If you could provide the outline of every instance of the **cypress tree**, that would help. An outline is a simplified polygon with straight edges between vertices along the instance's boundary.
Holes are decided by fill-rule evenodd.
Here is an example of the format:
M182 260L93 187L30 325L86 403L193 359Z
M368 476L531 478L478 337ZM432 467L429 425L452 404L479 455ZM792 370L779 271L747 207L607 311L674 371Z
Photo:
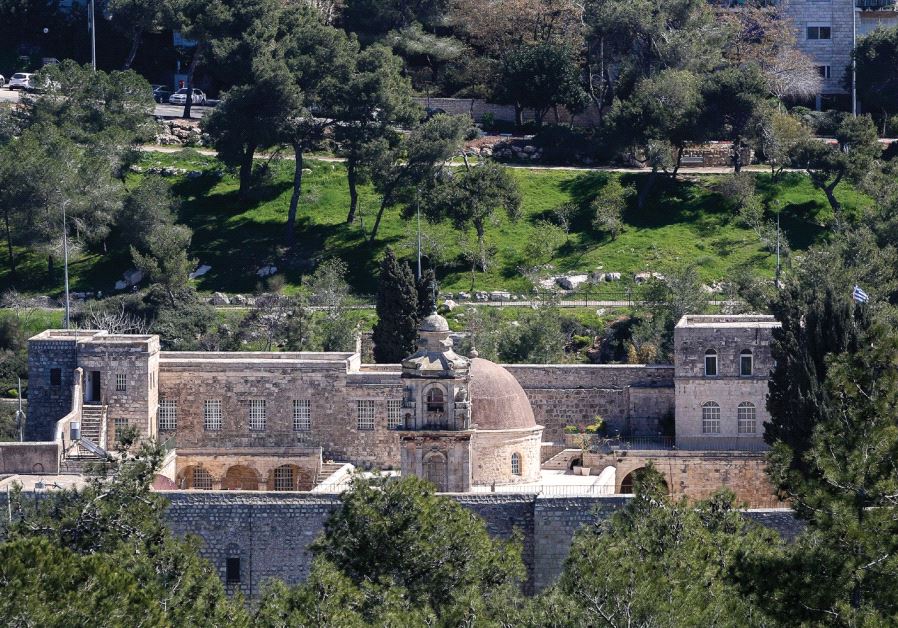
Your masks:
M397 363L414 351L417 329L418 300L416 287L412 272L407 263L398 261L392 249L388 248L381 264L376 305L378 321L373 330L374 356L377 363Z
M430 314L436 312L436 295L438 287L433 269L426 269L416 283L418 304L417 315L419 321Z

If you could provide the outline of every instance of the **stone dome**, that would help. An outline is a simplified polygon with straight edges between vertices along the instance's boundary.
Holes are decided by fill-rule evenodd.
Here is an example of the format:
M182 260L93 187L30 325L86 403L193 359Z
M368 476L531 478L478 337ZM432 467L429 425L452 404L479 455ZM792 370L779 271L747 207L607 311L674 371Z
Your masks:
M419 325L419 331L424 332L446 332L450 331L449 328L448 323L445 318L438 314L434 313L424 318Z
M486 359L475 358L470 362L468 391L471 402L471 422L479 430L503 430L533 428L537 426L528 397L514 376L504 368Z

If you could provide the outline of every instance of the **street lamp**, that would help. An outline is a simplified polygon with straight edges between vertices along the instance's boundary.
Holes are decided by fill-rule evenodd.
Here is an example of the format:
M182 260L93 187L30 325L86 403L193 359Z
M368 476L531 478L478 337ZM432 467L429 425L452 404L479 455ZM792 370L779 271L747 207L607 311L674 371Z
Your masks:
M65 328L67 331L70 327L70 307L69 284L68 250L65 202L62 205L63 229L64 263L64 277L65 299Z
M96 73L96 53L95 20L95 0L90 0L89 7L89 28L91 35L91 61L93 72Z
M856 63L857 31L857 14L860 9L856 5L856 0L852 0L853 31L852 32L852 113L853 117L857 117L857 102L856 79L857 78Z

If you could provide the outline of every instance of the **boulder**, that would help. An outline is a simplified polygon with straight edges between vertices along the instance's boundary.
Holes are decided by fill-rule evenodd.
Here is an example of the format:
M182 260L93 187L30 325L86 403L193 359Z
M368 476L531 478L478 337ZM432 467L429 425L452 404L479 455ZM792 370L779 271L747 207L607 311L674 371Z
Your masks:
M662 274L653 272L639 272L634 277L635 282L638 284L646 283L651 279L655 279L663 282L665 278Z
M523 147L522 151L526 154L530 155L536 153L537 151L536 147L531 145L527 145Z
M443 304L447 311L451 312L451 311L455 310L458 306L457 302L451 299L446 299Z
M474 300L479 301L485 301L489 300L489 295L485 292L484 292L479 291L474 293Z
M588 276L584 274L577 274L579 275L561 276L556 278L557 285L566 290L575 290L588 280Z
M604 281L609 282L620 281L622 276L620 272L609 272L604 274Z
M273 265L267 265L257 270L256 274L260 277L265 277L276 274L277 270L277 267Z
M143 271L138 269L133 269L123 273L123 277L127 285L133 285L137 284L141 282L144 276Z
M217 306L226 305L230 305L230 300L226 294L219 292L215 292L211 298L210 303Z
M557 278L555 277L548 277L550 278L541 279L537 282L543 289L550 290L555 287Z
M248 300L245 296L240 294L237 294L230 298L230 303L234 305L247 306Z
M465 292L460 292L456 295L458 300L469 300L471 299L471 295L469 293Z
M489 300L496 302L507 301L511 300L511 296L509 292L503 291L493 291L489 293Z

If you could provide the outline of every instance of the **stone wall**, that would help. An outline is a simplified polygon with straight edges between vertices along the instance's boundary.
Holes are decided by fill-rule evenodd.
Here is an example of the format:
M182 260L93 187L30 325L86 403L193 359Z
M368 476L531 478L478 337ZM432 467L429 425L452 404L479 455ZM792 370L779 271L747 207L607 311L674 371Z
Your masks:
M56 474L59 470L60 446L54 442L5 442L0 444L0 474Z
M620 493L625 480L630 473L644 467L651 461L657 470L664 478L672 496L698 500L707 498L720 488L727 488L734 492L739 503L744 503L751 507L769 507L777 501L766 473L766 459L764 454L744 452L675 451L653 450L627 450L604 453L586 453L586 462L596 476L606 467L613 466L616 470L616 492Z
M504 365L523 387L532 405L536 421L545 427L544 441L563 442L563 426L571 424L591 424L596 415L601 415L612 432L631 433L647 429L673 410L673 367L666 365Z
M72 388L74 384L74 371L77 366L76 340L72 338L56 338L49 337L28 341L28 366L29 370L28 393L29 410L25 430L25 440L30 441L53 441L56 422L70 412L72 400ZM60 369L60 383L56 384L51 381L51 371L56 368Z
M240 591L247 596L257 597L266 578L279 578L290 584L300 583L309 574L312 558L309 546L322 533L326 519L340 506L339 496L307 493L274 493L190 491L161 492L171 503L165 514L170 527L179 536L190 534L201 538L200 553L214 565L225 580L227 558L240 558L240 584L226 585L230 593ZM563 570L573 535L582 525L595 523L608 517L627 502L628 497L544 497L516 494L465 494L451 496L484 519L491 535L508 539L517 530L523 543L523 558L529 575L524 590L529 593L538 592L551 584ZM777 530L784 538L791 539L805 526L788 510L747 510L746 516L759 523ZM6 510L6 492L0 492L0 510Z

